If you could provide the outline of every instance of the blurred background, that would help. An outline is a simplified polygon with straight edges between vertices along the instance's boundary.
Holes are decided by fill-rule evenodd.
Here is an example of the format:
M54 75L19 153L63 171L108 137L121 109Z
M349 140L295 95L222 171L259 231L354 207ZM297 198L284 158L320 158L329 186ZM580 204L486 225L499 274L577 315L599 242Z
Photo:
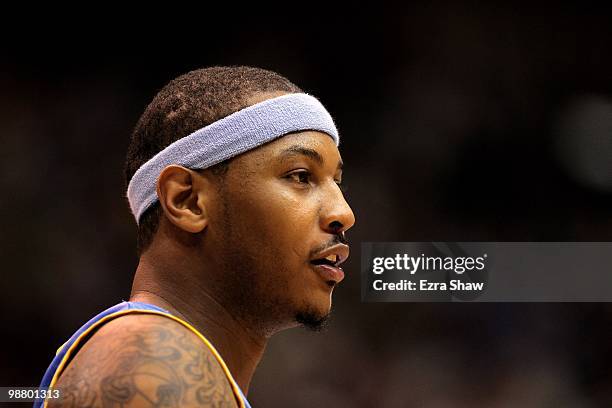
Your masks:
M129 36L117 33L131 22L110 20L92 28L88 19L67 27L49 22L30 40L18 30L6 33L0 67L0 273L0 385L37 386L57 347L90 317L128 297L135 265L135 225L125 200L122 168L131 130L151 98L169 80L186 71L210 65L251 65L275 70L321 99L335 118L341 132L347 196L358 221L349 236L354 249L343 285L335 292L335 314L326 334L292 330L274 336L252 383L248 399L256 407L612 407L612 306L607 304L481 304L361 303L359 275L360 242L370 241L612 241L612 13L587 7L544 7L476 6L467 2L430 4L338 19L329 17L214 18L209 12L176 28L141 17Z

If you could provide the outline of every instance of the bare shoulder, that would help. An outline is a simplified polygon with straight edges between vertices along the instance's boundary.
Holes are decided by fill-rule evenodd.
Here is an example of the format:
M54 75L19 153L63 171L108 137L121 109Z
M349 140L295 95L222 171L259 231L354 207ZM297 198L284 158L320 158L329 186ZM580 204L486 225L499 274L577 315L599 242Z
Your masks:
M219 363L212 353L194 333L179 323L163 316L143 314L133 314L115 319L103 326L84 345L61 375L56 385L62 392L63 398L60 402L49 403L49 407L148 407L157 406L180 407L236 407L237 405L231 386Z

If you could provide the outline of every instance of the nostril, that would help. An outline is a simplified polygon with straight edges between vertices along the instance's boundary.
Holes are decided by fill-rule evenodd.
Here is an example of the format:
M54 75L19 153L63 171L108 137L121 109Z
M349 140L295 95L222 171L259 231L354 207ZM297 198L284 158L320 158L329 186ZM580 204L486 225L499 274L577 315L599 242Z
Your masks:
M338 221L334 221L329 224L329 228L333 231L334 234L339 234L343 227L343 224Z

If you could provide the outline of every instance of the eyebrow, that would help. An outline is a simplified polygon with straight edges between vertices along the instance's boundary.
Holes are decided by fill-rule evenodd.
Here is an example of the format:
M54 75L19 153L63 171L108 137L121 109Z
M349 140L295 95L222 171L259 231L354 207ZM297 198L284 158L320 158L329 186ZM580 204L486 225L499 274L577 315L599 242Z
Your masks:
M324 159L316 150L302 146L298 145L293 145L283 150L280 154L281 160L285 160L288 157L298 155L302 155L308 157L317 162L321 167L324 163ZM337 169L341 170L343 167L343 163L341 159L338 164Z

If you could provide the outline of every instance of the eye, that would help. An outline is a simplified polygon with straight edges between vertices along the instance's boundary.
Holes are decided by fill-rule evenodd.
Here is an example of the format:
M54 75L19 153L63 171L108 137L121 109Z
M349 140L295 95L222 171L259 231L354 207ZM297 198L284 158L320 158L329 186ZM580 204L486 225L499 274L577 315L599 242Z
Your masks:
M287 175L287 177L298 183L303 184L309 184L311 180L311 174L309 171L305 170L298 170Z

